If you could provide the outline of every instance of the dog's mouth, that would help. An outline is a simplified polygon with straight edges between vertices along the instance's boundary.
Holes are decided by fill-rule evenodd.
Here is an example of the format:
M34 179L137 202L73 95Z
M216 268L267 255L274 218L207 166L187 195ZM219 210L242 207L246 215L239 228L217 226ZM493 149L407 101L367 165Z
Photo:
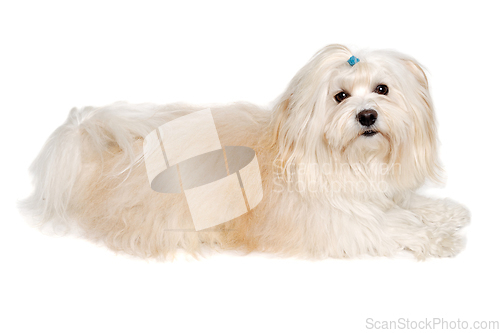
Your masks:
M366 137L368 137L376 135L378 133L380 133L378 131L374 130L367 130L363 132L362 135Z

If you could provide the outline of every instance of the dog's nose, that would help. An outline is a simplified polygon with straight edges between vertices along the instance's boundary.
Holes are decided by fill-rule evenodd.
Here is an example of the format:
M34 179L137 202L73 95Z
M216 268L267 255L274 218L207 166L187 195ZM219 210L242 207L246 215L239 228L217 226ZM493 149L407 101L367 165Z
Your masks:
M373 125L376 121L378 115L376 111L374 110L368 109L370 110L364 110L359 113L358 112L357 119L360 124L367 127Z

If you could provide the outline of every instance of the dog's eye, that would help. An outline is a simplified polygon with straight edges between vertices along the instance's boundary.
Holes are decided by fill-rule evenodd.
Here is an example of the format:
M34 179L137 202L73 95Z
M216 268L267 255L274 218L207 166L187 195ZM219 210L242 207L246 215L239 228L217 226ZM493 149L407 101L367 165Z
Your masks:
M388 89L387 85L379 85L375 88L374 92L378 94L385 95L387 95L389 91L389 87Z
M341 92L340 92L334 96L335 100L339 103L341 103L341 102L351 96L347 93L343 91Z

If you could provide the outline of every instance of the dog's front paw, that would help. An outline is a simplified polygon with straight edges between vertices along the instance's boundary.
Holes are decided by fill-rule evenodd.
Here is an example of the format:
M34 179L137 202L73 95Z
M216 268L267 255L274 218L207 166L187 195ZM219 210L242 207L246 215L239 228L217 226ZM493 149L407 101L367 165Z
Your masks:
M418 260L424 260L430 257L451 257L455 256L463 250L465 246L465 239L458 228L436 228L435 226L425 228L425 235L421 233L418 238L415 238L411 245L405 247L411 251Z
M442 200L438 200L429 205L422 206L414 210L417 215L421 217L423 223L432 228L443 229L450 233L462 228L470 223L470 213L464 206L449 199Z
M430 241L429 248L429 252L430 256L439 257L452 257L456 255L464 249L465 245L465 239L458 229L451 232L446 232L442 231L435 231L432 235Z
M464 206L450 199L444 199L447 207L447 218L450 225L454 226L458 229L462 228L470 223L470 213L468 209Z

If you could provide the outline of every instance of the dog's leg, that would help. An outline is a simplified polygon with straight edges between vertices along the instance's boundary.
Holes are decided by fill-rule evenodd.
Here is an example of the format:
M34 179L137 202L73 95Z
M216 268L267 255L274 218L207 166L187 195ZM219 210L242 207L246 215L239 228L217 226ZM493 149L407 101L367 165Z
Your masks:
M433 200L422 197L418 197L416 200L406 201L401 203L405 208L395 207L387 213L385 222L388 231L393 239L405 248L413 252L417 258L422 259L429 256L446 257L453 256L460 252L464 245L464 241L463 237L460 233L460 229L468 223L470 219L468 211L460 205L448 200Z
M413 193L397 204L403 208L409 210L421 218L424 223L428 225L443 229L456 230L466 226L470 221L470 213L464 206L449 199L432 199Z

